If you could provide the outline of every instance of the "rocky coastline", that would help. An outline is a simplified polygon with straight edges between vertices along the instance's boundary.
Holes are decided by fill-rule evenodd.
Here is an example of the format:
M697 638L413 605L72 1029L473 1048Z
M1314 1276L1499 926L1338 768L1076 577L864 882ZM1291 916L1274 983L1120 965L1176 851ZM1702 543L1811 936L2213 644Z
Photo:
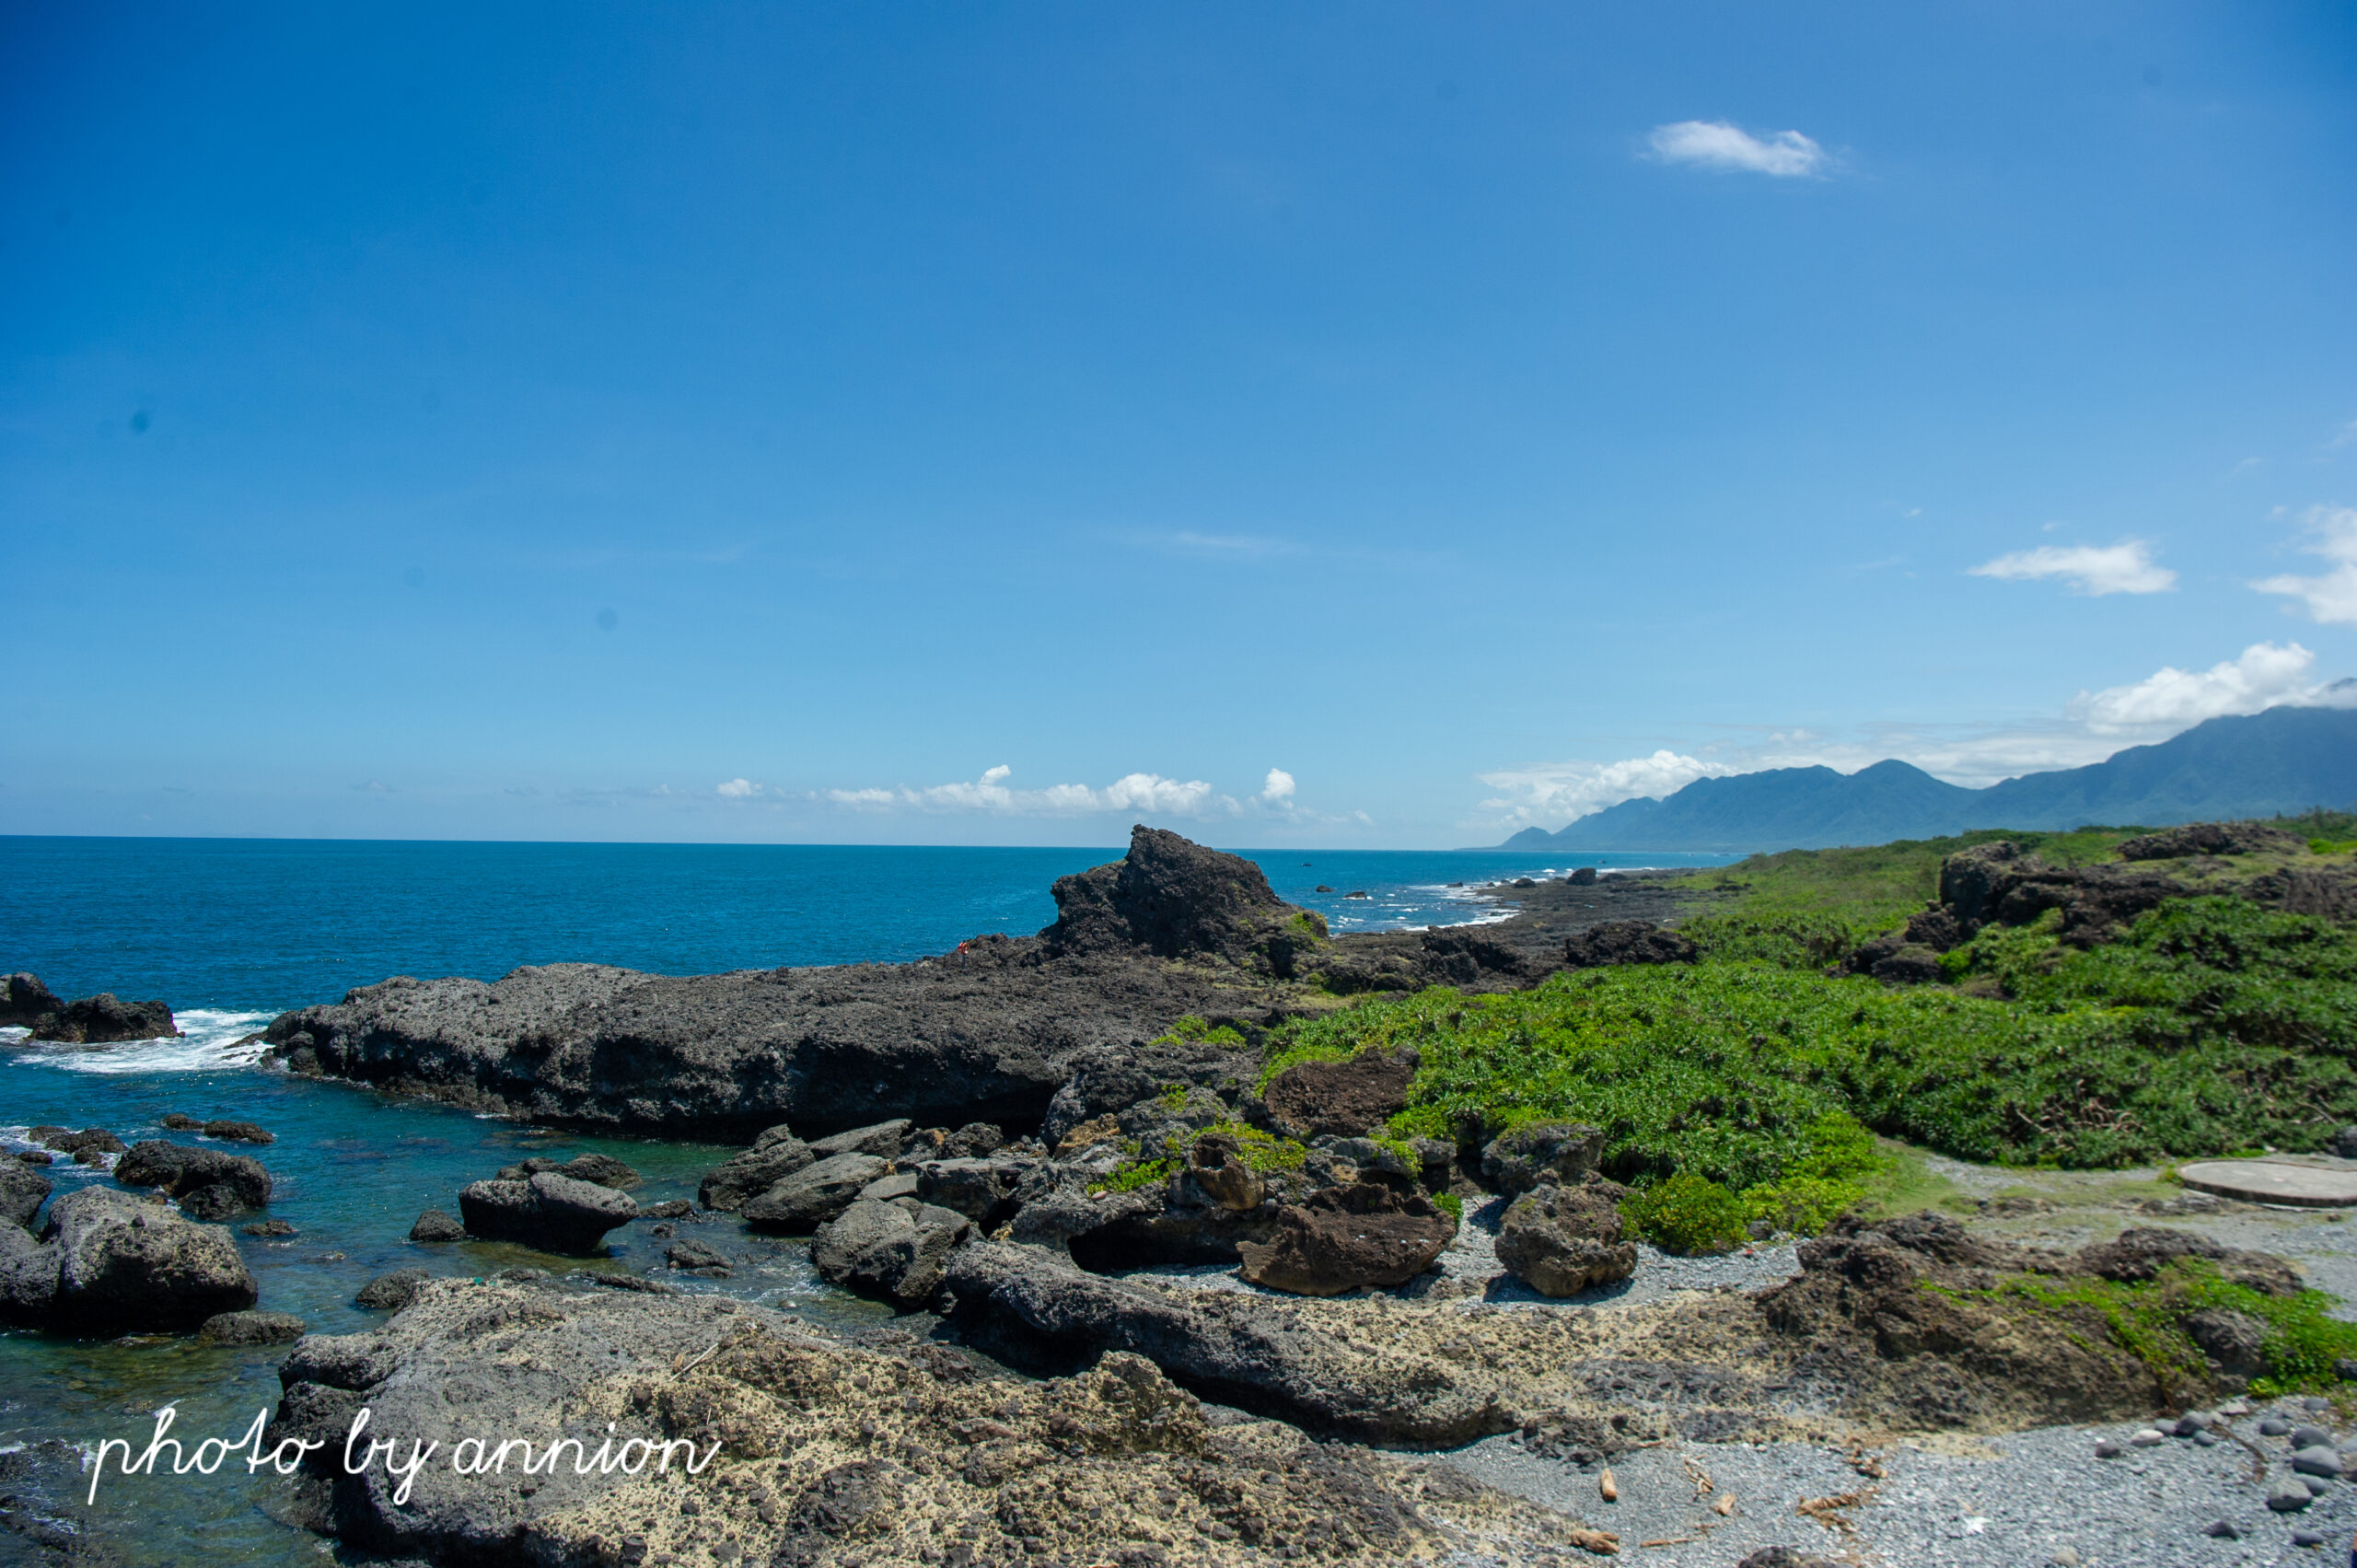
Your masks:
M2312 1400L2316 1429L2241 1402L2294 1370L2280 1330L2309 1280L2276 1251L2133 1217L2055 1239L1929 1211L1839 1219L1715 1260L1665 1258L1631 1229L1630 1191L1606 1176L1603 1132L1580 1122L1457 1117L1440 1137L1395 1134L1421 1063L1412 1038L1342 1058L1267 1059L1268 1032L1386 992L1520 993L1562 971L1693 964L1697 944L1672 923L1709 893L1646 876L1528 881L1489 890L1515 913L1487 926L1340 938L1274 896L1250 864L1141 827L1125 859L1057 884L1058 921L1033 937L984 937L914 964L668 978L578 964L520 970L495 983L398 979L273 1020L265 1037L285 1070L535 1122L648 1137L726 1133L740 1148L702 1174L696 1199L642 1204L638 1171L604 1153L505 1164L420 1214L407 1241L423 1260L361 1290L374 1330L326 1336L261 1307L221 1220L271 1201L261 1161L213 1147L34 1129L144 1194L91 1189L53 1201L32 1156L0 1167L0 1313L25 1326L189 1332L223 1345L292 1342L269 1437L319 1445L285 1509L360 1561L579 1566L1059 1563L1070 1568L1293 1561L1560 1564L1680 1547L1666 1562L1783 1568L1834 1561L1894 1448L2118 1424L2082 1461L2100 1465L2151 1442L2248 1447L2274 1517L2339 1517L2337 1410ZM2167 863L2223 847L2188 832L2135 843L2125 863L2060 872L1999 843L1951 855L1934 904L1827 966L1905 988L1981 929L2052 927L2090 945L2183 887ZM1844 1455L1859 1487L1800 1499L1802 1527L1750 1516L1704 1473L1670 1534L1647 1539L1618 1506L1613 1466L1647 1472L1663 1451ZM328 1462L365 1406L376 1429L450 1449L482 1435L678 1444L706 1464L638 1474L344 1470ZM847 1333L713 1290L754 1244L804 1248L819 1278L891 1309L891 1327ZM435 1266L453 1246L523 1247L547 1262L464 1278ZM2340 881L2277 877L2245 897L2338 909ZM595 1266L623 1228L663 1245L660 1265ZM258 1126L179 1118L214 1141L267 1144ZM2131 1332L2117 1291L2155 1285Z

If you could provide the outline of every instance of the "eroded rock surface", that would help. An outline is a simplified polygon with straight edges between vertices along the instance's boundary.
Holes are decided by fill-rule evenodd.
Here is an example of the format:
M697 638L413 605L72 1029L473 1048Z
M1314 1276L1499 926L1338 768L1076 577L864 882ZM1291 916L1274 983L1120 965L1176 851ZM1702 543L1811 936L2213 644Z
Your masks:
M606 1234L638 1216L635 1201L609 1188L551 1172L540 1172L524 1180L492 1179L471 1183L459 1193L461 1217L467 1233L482 1238L510 1240L554 1253L585 1255L600 1249Z
M1523 1281L1548 1296L1569 1296L1627 1278L1636 1270L1637 1252L1627 1237L1619 1205L1628 1190L1598 1177L1571 1186L1549 1180L1522 1195L1509 1206L1502 1219L1495 1249L1499 1260Z
M487 1434L578 1437L592 1455L608 1434L692 1441L713 1457L700 1473L457 1473L438 1463L423 1469L404 1504L382 1469L318 1481L346 1548L449 1564L508 1559L519 1540L548 1568L709 1559L715 1541L743 1561L803 1565L878 1562L1000 1562L1021 1559L1230 1564L1293 1555L1434 1562L1474 1541L1532 1561L1563 1549L1571 1522L1439 1468L1319 1445L1268 1422L1213 1426L1196 1400L1136 1354L1109 1353L1081 1374L1027 1384L982 1370L959 1354L888 1332L849 1342L725 1299L570 1292L553 1284L437 1282L376 1334L304 1339L281 1370L284 1393L273 1433L341 1439L352 1410L366 1401L375 1427L454 1446Z
M1279 1208L1269 1241L1238 1243L1242 1277L1255 1283L1296 1294L1325 1296L1367 1287L1402 1285L1429 1267L1456 1234L1457 1221L1422 1195L1404 1195L1386 1183L1361 1181L1319 1191L1302 1202Z

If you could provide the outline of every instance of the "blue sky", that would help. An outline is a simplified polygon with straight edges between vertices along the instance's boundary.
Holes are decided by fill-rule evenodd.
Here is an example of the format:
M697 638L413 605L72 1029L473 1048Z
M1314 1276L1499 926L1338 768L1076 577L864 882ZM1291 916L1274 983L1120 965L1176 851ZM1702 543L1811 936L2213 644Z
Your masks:
M2344 6L0 6L0 497L9 601L0 831L1109 844L1143 818L1227 844L1478 843L1712 772L1901 755L1965 784L2081 761L2357 674L2357 15Z

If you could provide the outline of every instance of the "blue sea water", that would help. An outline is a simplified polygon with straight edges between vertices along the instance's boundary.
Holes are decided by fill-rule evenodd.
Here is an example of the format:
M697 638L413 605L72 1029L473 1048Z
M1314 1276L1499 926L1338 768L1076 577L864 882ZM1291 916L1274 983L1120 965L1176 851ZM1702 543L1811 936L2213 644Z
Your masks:
M0 1152L24 1148L30 1125L104 1126L127 1143L162 1135L166 1113L253 1120L278 1137L258 1151L276 1183L268 1214L296 1227L294 1237L238 1237L268 1307L301 1314L316 1331L354 1332L376 1319L351 1300L365 1281L400 1266L470 1275L547 1260L514 1247L473 1242L424 1249L404 1239L422 1208L454 1208L458 1188L528 1154L603 1150L644 1171L643 1203L692 1195L699 1175L731 1151L704 1145L582 1138L265 1070L246 1038L280 1010L323 1001L393 974L496 977L519 965L581 958L671 973L913 958L984 932L1031 933L1053 919L1052 879L1116 857L1110 849L980 849L23 838L0 838L0 971L31 970L66 997L104 991L171 1004L184 1037L80 1050L35 1045L0 1030ZM316 1562L318 1540L282 1518L284 1484L238 1474L109 1478L93 1510L75 1507L56 1455L151 1433L157 1409L173 1404L181 1436L237 1435L275 1395L280 1348L225 1349L169 1336L94 1341L12 1330L0 1341L0 1565L38 1560L38 1531L81 1532L127 1563ZM1495 919L1505 912L1477 895L1481 883L1598 865L1717 864L1725 857L1248 850L1283 897L1322 912L1338 933ZM821 1286L800 1243L766 1241L720 1223L684 1231L739 1255L731 1281L690 1282L839 1324L875 1321L884 1312ZM633 1225L592 1268L643 1272L658 1263L661 1243ZM109 1179L103 1167L50 1166L58 1191Z

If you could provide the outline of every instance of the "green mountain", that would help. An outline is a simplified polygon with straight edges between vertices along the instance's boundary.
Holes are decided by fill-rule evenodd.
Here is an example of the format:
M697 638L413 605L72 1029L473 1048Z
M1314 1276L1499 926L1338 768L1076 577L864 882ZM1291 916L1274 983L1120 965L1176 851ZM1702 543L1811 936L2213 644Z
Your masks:
M2090 766L2026 775L1977 790L1946 784L1905 762L1887 760L1847 776L1826 767L1785 769L1698 781L1664 798L1631 800L1579 819L1556 833L1527 828L1501 847L1546 851L1643 850L1746 853L1930 838L1980 828L2066 829L2090 823L2157 827L2194 820L2291 815L2319 806L2345 810L2357 801L2357 708L2282 706L2255 715L2212 719L2159 744L2131 748Z

